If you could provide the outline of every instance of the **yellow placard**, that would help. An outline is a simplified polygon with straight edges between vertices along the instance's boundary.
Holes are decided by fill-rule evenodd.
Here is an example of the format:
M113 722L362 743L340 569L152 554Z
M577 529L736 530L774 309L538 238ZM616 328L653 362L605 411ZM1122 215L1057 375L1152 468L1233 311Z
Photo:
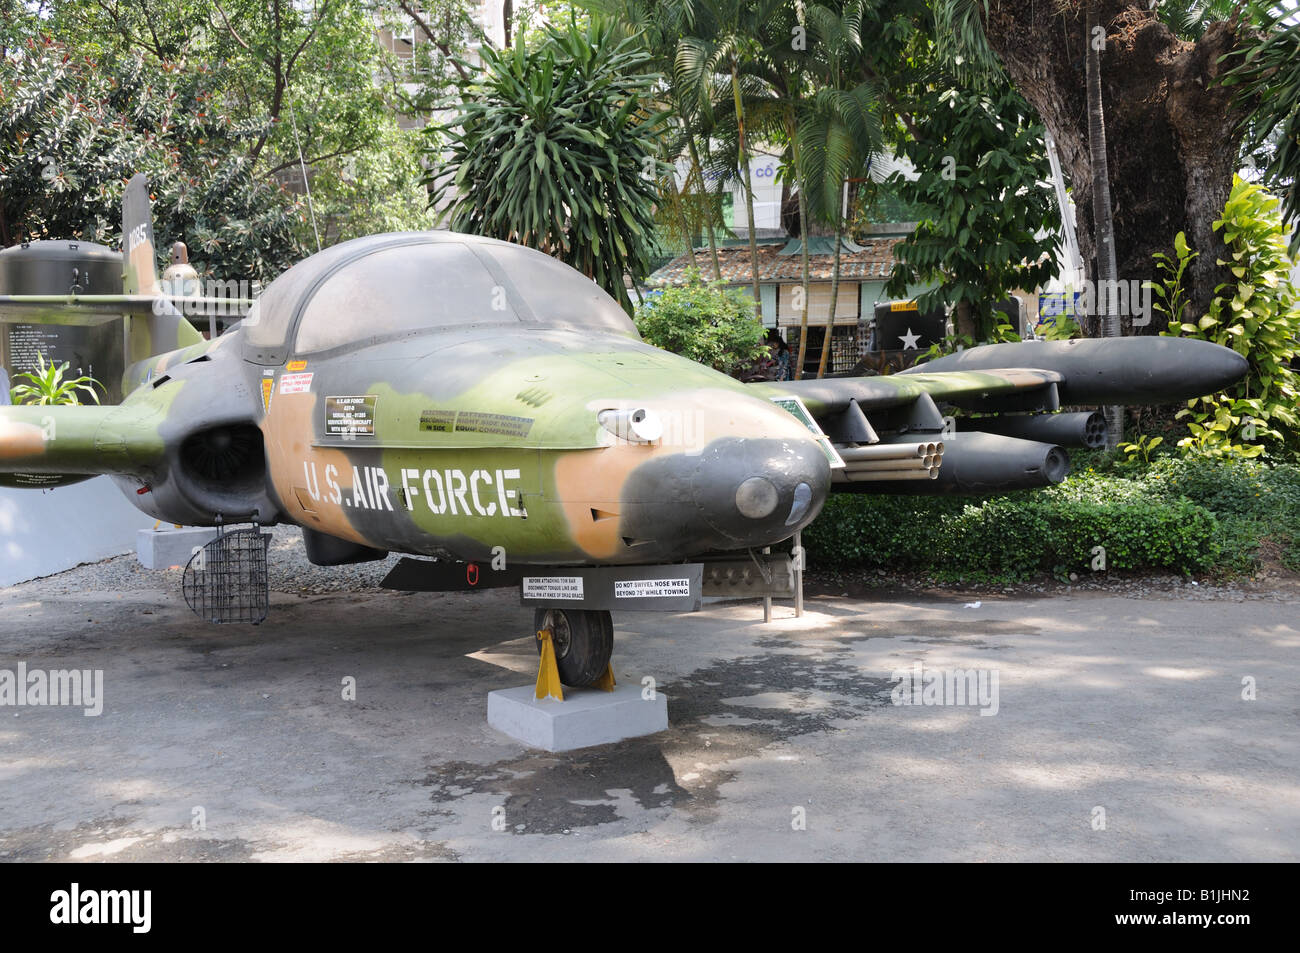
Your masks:
M890 307L891 312L912 311L917 311L918 307L915 301L907 302L891 302Z
M286 369L289 372L300 372L305 370L307 366L307 361L303 360L298 360L296 361L292 361L287 364Z

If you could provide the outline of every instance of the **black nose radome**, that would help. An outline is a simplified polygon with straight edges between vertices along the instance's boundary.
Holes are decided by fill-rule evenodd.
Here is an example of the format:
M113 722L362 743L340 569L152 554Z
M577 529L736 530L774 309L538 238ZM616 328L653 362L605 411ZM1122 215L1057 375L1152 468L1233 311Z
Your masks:
M697 454L678 453L649 461L631 474L624 488L621 532L627 540L647 540L646 546L665 556L685 557L713 550L730 550L771 545L786 539L817 517L830 485L830 465L818 444L812 440L777 438L725 438L714 441Z

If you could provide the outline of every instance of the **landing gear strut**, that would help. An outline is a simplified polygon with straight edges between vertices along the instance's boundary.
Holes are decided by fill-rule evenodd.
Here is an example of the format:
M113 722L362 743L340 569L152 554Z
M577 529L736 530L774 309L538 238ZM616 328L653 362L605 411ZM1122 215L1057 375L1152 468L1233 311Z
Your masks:
M555 681L570 687L593 687L611 691L615 685L610 664L613 642L612 618L609 612L604 610L546 609L538 608L535 614L536 641L541 663L536 696L542 698L549 694L562 699L562 693Z

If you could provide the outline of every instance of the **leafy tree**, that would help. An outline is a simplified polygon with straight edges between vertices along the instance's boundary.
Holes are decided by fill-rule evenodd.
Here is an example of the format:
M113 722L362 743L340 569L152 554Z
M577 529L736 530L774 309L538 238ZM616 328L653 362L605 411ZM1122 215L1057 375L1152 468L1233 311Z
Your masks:
M1255 3L1254 16L1263 29L1251 37L1233 61L1237 63L1224 83L1238 87L1242 94L1239 101L1251 109L1241 124L1248 150L1263 150L1265 157L1264 180L1283 197L1282 214L1291 222L1300 222L1300 19L1294 6L1273 6L1267 3ZM1290 247L1293 254L1300 252L1300 224L1292 229Z
M315 210L320 223L322 245L326 247L349 239L382 232L429 229L434 226L434 215L427 208L428 195L422 183L425 173L421 159L425 144L416 130L401 130L394 124L386 124L372 146L347 156L319 160L313 169L312 192Z
M647 54L632 40L618 38L612 24L594 19L586 28L575 24L545 28L546 42L536 46L522 38L509 50L482 49L484 72L476 81L461 85L455 118L431 129L449 143L448 154L430 154L432 205L446 204L439 214L453 229L526 244L558 258L590 277L632 312L624 276L639 280L650 272L661 119L647 110L657 77L646 70Z
M138 170L148 175L154 195L155 227L161 243L182 237L191 245L191 261L202 276L268 281L303 254L295 235L303 214L293 196L254 173L243 146L246 131L235 124L209 89L210 74L201 69L159 63L142 54L94 63L49 38L29 41L0 61L0 245L27 239L71 237L108 244L117 241L123 185Z
M1240 47L1251 26L1236 20L1210 22L1196 43L1188 43L1162 22L1148 0L1065 0L1061 4L1028 0L934 0L939 46L967 64L1003 70L1052 133L1077 206L1079 248L1086 263L1096 256L1092 203L1093 170L1088 145L1087 86L1082 68L1090 42L1104 40L1100 52L1118 276L1122 279L1149 279L1152 256L1182 230L1204 254L1192 263L1187 288L1198 311L1204 312L1226 273L1214 263L1225 254L1214 224L1227 199L1240 156L1240 122L1246 109L1220 81L1232 64L1223 57ZM1095 36L1084 29L1089 14L1101 32ZM1267 85L1254 89L1254 95L1266 94Z
M764 52L758 30L783 6L775 0L692 0L689 21L691 31L679 41L675 67L675 80L687 95L693 95L707 120L712 121L716 102L729 100L735 125L736 165L740 168L747 210L752 292L761 318L761 298L759 288L757 241L755 226L752 173L750 167L751 141L746 122L745 94L742 85L742 75L751 65L763 62Z
M1300 352L1300 292L1291 284L1290 273L1295 265L1286 248L1286 230L1278 211L1280 203L1261 187L1236 177L1222 216L1213 224L1225 240L1229 255L1222 263L1232 278L1218 287L1208 312L1196 319L1188 311L1183 281L1196 255L1180 232L1175 241L1174 256L1156 255L1164 280L1154 286L1158 309L1169 316L1168 334L1211 341L1235 350L1249 360L1249 374L1225 392L1192 400L1177 416L1187 420L1190 433L1178 446L1212 455L1256 456L1268 446L1296 448L1300 417L1296 408L1300 392L1300 378L1290 365Z
M753 298L740 289L716 284L705 285L697 271L689 270L684 284L650 292L635 312L635 322L644 339L650 344L676 353L725 373L736 375L767 353L764 328L756 317Z
M1059 216L1052 190L1044 185L1050 174L1042 145L1042 130L1025 101L1005 83L992 92L979 93L939 87L923 109L928 119L902 148L920 175L914 182L898 174L893 183L905 200L929 207L929 214L896 249L897 261L885 290L888 295L903 297L911 285L935 282L937 286L917 297L922 310L953 304L956 332L976 342L993 338L998 318L994 306L1016 288L1033 288L1052 277Z
M394 209L362 201L347 208L330 202L331 195L354 195L356 182L339 181L351 167L383 167L382 153L398 145L395 110L402 107L403 84L375 84L394 60L375 41L376 18L368 0L43 0L42 16L27 24L27 36L52 35L73 53L103 64L139 58L161 66L180 64L207 70L205 88L240 133L225 140L232 159L240 152L249 161L250 175L273 187L286 183L302 193L305 166L309 187L326 201L316 216L324 233L366 233L380 230ZM409 204L409 212L418 217L423 196L405 189L389 197ZM299 240L314 247L315 235L310 219L298 222ZM349 220L347 226L328 220L339 213ZM403 143L397 150L408 158L412 147Z

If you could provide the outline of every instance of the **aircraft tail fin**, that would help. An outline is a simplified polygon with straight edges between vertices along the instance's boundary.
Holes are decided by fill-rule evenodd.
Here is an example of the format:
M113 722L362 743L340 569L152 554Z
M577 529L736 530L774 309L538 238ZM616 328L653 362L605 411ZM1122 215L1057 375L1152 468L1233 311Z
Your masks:
M128 182L123 199L122 233L124 268L124 293L129 294L154 294L159 290L157 269L156 248L147 180L142 173L138 173Z
M157 295L150 313L128 315L126 319L125 344L126 366L130 366L158 355L203 342L203 337L161 292L158 275L156 246L147 181L143 173L137 173L127 185L123 199L122 239L124 293L128 295Z

